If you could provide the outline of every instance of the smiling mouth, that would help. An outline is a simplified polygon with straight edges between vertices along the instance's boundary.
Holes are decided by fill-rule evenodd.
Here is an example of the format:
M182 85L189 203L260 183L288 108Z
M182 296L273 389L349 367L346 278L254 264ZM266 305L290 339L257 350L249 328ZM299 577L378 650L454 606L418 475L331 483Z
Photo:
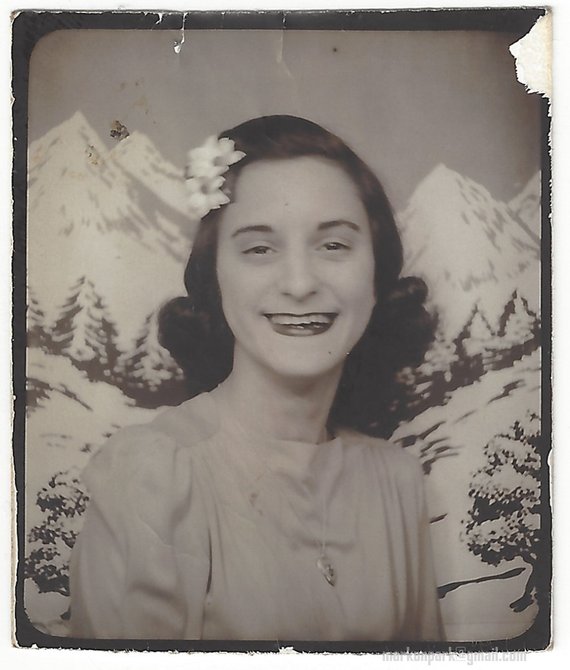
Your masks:
M338 313L326 313L317 313L295 314L285 313L265 314L274 331L282 335L295 336L308 336L320 334L326 332L333 325Z

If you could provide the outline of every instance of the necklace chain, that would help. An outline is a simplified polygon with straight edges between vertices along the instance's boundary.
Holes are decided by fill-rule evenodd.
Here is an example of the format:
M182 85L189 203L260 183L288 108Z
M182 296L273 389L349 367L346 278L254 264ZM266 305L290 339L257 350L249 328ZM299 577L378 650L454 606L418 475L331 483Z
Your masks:
M322 506L322 529L320 543L313 533L308 533L315 538L316 545L319 549L319 554L315 564L317 568L327 582L330 586L335 586L336 580L336 574L333 566L326 552L327 539L326 541L328 518L328 510L323 493ZM263 468L259 474L250 482L250 488L259 484L263 479L267 473L275 474L266 457L262 457ZM289 500L287 496L284 496L288 506L295 516L298 522L308 530L306 524L302 521L294 507ZM253 507L257 499L258 493L249 495L249 502ZM258 449L254 446L254 451L260 456Z
M336 580L336 575L333 566L326 553L326 537L328 517L328 508L325 502L324 493L323 495L323 521L320 554L316 562L317 567L327 582L334 587Z
M322 509L322 527L320 543L313 533L308 533L314 537L319 553L315 565L328 584L335 587L336 579L336 574L333 566L326 552L327 542L328 508L323 494ZM287 497L285 495L285 501L299 523L308 530L306 523L302 521L296 510ZM263 472L254 480L254 484L260 481L267 472L273 473L273 471L266 462ZM255 502L250 498L251 505Z

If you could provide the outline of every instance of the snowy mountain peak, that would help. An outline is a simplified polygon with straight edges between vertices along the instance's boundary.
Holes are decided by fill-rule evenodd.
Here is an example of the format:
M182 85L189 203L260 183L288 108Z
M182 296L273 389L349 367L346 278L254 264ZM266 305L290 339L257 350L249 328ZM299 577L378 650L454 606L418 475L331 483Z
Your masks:
M149 137L137 130L115 145L110 153L114 162L142 187L146 188L162 201L164 207L172 208L174 216L180 220L182 227L186 226L187 208L183 169L175 166L163 158L161 154Z
M492 210L499 205L485 188L467 177L461 175L443 164L439 164L420 182L411 199L409 207L420 206L425 208L426 202L448 212L452 208L455 213L474 213L481 219L492 214Z
M411 198L408 206L399 217L405 254L405 273L419 276L425 279L430 291L432 305L439 314L442 327L448 337L455 337L467 320L472 306L479 301L482 309L493 322L498 316L515 288L521 289L530 303L536 305L538 301L538 268L539 246L536 238L508 205L495 199L484 187L441 164L422 180Z
M28 153L30 186L34 183L39 171L53 170L59 168L63 171L66 167L70 170L82 175L92 167L97 165L97 159L105 155L107 150L100 138L82 113L78 111L72 117L30 144ZM59 158L64 156L66 161Z
M541 172L537 171L528 181L520 193L509 202L509 205L513 211L518 211L520 205L530 198L534 200L540 199L541 189Z
M158 160L163 160L151 139L142 132L135 130L125 138L118 142L111 148L110 152L116 160L123 160L137 156L138 159L147 160L151 159Z
M49 131L39 140L36 140L36 143L42 142L50 139L54 136L58 136L75 134L79 134L84 131L88 134L94 137L98 137L86 117L81 110L77 110L71 117Z
M461 178L461 175L453 170L443 163L438 163L420 182L416 188L415 193L419 193L422 189L427 188L433 189L434 185L456 179L457 177Z

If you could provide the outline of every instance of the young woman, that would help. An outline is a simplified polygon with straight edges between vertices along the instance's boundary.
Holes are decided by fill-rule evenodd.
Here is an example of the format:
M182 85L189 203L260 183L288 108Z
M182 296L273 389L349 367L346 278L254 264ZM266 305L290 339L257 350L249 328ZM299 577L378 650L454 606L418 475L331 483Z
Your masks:
M72 629L80 637L254 640L437 640L442 636L419 463L402 449L365 433L378 432L382 408L388 405L391 378L400 367L421 361L434 327L422 306L427 290L417 278L399 278L403 254L390 206L377 178L343 141L312 122L289 116L271 116L245 122L189 154L188 186L193 214L202 218L184 278L188 294L162 308L161 340L184 369L194 397L179 407L169 409L148 425L123 429L96 455L84 474L92 500L72 561Z

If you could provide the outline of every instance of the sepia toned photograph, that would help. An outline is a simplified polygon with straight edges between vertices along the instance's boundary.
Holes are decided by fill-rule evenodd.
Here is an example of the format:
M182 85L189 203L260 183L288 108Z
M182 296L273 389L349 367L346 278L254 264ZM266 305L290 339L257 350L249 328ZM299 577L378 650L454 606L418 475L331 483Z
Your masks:
M511 47L527 35L544 9L477 11L288 13L180 14L23 14L15 21L15 44L25 56L25 94L15 89L25 136L15 160L23 161L19 218L25 249L13 269L23 288L14 304L23 329L15 363L25 378L25 393L18 394L15 448L19 544L16 615L20 645L114 649L368 650L485 648L544 649L550 640L550 518L548 457L550 450L549 166L547 102L519 81Z

